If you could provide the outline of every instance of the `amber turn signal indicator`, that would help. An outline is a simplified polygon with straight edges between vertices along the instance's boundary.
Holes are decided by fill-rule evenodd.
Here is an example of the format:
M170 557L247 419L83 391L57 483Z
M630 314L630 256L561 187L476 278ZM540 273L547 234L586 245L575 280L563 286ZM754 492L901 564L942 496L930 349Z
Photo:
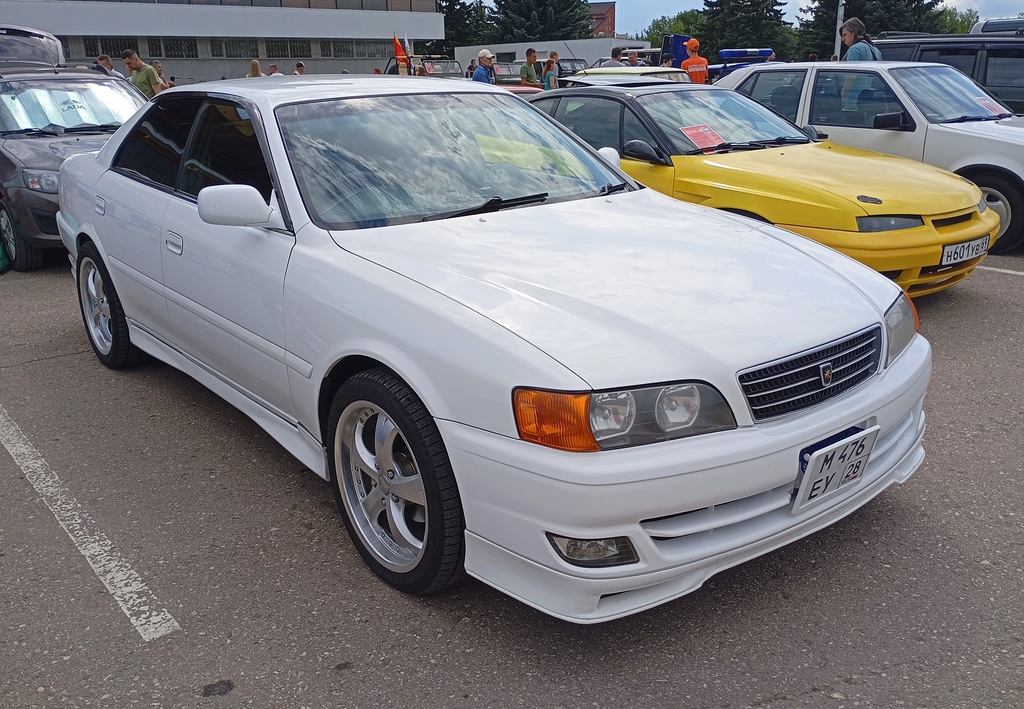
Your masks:
M520 437L525 440L561 450L581 452L601 450L590 427L590 394L554 392L519 388L513 392L515 418Z

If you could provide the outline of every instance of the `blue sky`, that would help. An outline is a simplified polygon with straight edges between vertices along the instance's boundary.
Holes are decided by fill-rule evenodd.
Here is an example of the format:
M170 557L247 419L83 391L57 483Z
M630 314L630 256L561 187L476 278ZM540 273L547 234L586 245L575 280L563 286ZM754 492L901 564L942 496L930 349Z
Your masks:
M703 0L682 0L678 3L661 0L616 0L616 29L617 33L636 34L646 29L654 19L664 16L672 16L688 9L703 9L704 5ZM975 9L981 18L1000 17L1014 17L1022 10L1020 0L946 0L946 4L962 9ZM796 22L798 18L797 12L802 0L788 0L786 16L787 21Z

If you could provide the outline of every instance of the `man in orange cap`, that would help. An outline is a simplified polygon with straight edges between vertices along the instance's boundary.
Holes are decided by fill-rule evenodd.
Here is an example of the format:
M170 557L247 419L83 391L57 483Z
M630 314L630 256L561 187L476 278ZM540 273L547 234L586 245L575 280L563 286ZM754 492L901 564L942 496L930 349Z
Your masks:
M689 57L681 62L681 68L687 71L692 83L702 84L707 82L708 72L708 61L699 55L699 41L695 38L691 38L684 43Z

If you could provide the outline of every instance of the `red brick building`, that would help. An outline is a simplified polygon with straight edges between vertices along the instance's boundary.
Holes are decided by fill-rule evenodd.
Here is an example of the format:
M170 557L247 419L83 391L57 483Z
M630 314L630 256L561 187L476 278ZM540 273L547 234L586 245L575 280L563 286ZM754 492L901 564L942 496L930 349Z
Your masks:
M615 2L589 2L593 37L615 37Z

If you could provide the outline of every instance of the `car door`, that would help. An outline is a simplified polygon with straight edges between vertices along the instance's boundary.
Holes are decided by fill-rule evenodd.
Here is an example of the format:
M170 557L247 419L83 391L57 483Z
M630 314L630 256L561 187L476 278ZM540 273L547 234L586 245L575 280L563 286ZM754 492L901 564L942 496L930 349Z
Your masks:
M202 101L194 96L162 100L149 106L121 145L109 169L97 180L93 207L95 224L106 262L128 317L138 325L156 334L166 335L168 319L164 293L162 262L163 239L161 225L166 207L171 200L187 138Z
M913 120L914 113L903 104L887 82L889 75L863 67L845 68L840 64L834 67L815 69L809 88L811 93L806 122L838 143L919 160L923 159L927 125L925 120ZM872 127L877 114L903 112L910 130L879 129Z
M208 224L199 217L197 194L206 187L225 184L246 184L255 187L269 204L277 205L270 172L250 109L226 99L209 99L200 110L184 156L177 192L167 205L162 225L163 241L162 258L167 305L176 344L187 354L247 395L279 413L292 411L285 366L283 282L294 240L292 233L252 226L225 226Z

